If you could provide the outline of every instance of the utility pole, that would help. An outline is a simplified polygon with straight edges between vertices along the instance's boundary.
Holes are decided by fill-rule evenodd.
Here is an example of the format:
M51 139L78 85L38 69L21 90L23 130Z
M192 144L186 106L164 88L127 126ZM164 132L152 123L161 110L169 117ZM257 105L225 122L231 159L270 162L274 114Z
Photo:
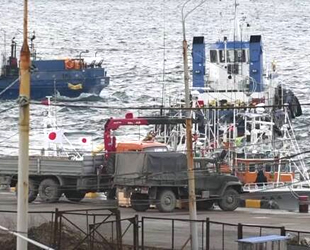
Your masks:
M24 9L23 32L23 43L22 48L20 54L20 89L18 101L19 107L19 147L18 170L18 185L17 190L18 190L17 213L17 232L21 234L26 237L28 236L28 192L29 186L28 182L29 174L29 115L30 93L30 52L27 39L27 26L28 22L27 18L28 14L28 0L24 0ZM27 250L28 242L18 236L17 241L17 250Z
M201 1L198 5L184 15L184 9L187 3L192 0L187 0L182 7L182 18L183 40L183 56L184 72L185 94L185 104L187 109L186 116L186 134L187 156L188 175L189 197L189 206L190 220L197 220L196 200L195 187L195 183L194 162L193 158L192 135L192 131L191 133L192 126L191 111L189 110L190 106L189 80L188 60L187 51L188 43L187 45L185 26L185 20L189 14L193 12L197 8L202 5L206 1ZM191 222L190 226L191 238L191 250L198 250L198 234L196 222Z

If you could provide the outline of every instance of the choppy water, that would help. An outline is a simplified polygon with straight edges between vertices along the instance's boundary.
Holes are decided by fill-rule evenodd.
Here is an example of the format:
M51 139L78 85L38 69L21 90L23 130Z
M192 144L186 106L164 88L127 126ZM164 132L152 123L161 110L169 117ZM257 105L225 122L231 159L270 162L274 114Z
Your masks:
M164 79L166 94L174 97L183 91L182 58L182 36L181 7L184 1L176 0L124 0L47 0L33 1L29 0L29 31L35 30L36 36L35 44L39 55L42 58L78 56L81 51L88 49L90 53L82 55L91 60L95 56L104 58L104 64L111 78L111 85L101 93L101 98L89 99L74 104L126 106L161 104L163 81ZM265 54L268 60L276 60L280 80L287 86L292 88L303 104L309 101L309 65L310 47L308 43L310 39L309 21L310 17L310 0L269 0L239 0L239 11L251 25L254 33L263 35ZM209 0L188 17L186 23L186 36L190 45L193 36L204 35L207 43L213 42L218 38L220 29L227 30L231 27L229 23L233 16L233 0ZM74 140L83 132L91 133L96 143L102 142L104 120L112 116L119 117L126 111L108 110L90 107L88 108L59 108L58 121ZM22 41L22 29L23 7L20 0L0 0L0 42L2 51L4 51L4 29L6 36L6 49L8 54L11 37L15 36L18 44ZM14 101L1 101L0 110L9 109L1 113L0 148L2 154L17 153L18 138L18 108ZM31 106L31 148L40 148L42 113L45 109L40 106ZM310 112L309 107L304 106L304 115L294 121L298 138L304 149L309 149L307 144ZM122 131L130 133L131 128L127 128ZM189 2L188 10L195 6Z

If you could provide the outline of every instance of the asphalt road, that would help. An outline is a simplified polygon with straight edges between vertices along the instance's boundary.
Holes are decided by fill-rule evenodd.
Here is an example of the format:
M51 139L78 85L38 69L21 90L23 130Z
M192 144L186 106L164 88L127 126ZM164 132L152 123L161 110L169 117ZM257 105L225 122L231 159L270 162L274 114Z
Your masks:
M240 208L233 212L225 212L216 207L213 211L197 211L197 220L206 220L208 217L211 221L218 222L230 223L235 225L239 223L246 224L270 226L283 226L287 229L305 231L310 231L310 214L306 214L276 210ZM145 245L169 248L181 249L188 239L190 230L190 224L186 221L178 221L178 219L189 219L189 214L187 210L181 210L177 209L174 213L160 213L155 208L151 208L146 212L138 213L139 220L144 220L144 239ZM79 203L73 203L62 199L59 203L47 204L36 202L29 204L29 211L36 211L40 213L31 215L29 221L30 226L49 220L52 216L43 212L46 211L53 211L57 208L61 211L66 210L103 208L104 209L113 207L113 204L99 197L91 199L88 198ZM211 249L237 249L237 245L235 241L237 238L237 226L225 226L223 232L223 225L211 224L210 229L211 238L210 243ZM8 212L17 210L17 200L14 193L6 192L0 192L0 210L2 211L0 217L0 225L14 229L16 228L16 214ZM132 228L125 230L130 223L126 219L122 223L122 229L124 233L124 242L128 244L132 244ZM201 223L197 223L200 248L205 247L205 224ZM137 213L133 209L120 207L120 211L122 219L134 217ZM244 237L257 236L260 234L259 228L254 228L246 227L243 231ZM71 219L82 228L85 223L85 216L71 216ZM264 229L261 233L264 235L271 234L279 234L279 230L272 229L268 230ZM111 226L105 226L100 229L104 235L111 229ZM141 227L140 228L140 243L142 238ZM188 245L183 249L189 249L189 243ZM170 219L176 219L173 223ZM113 237L113 235L108 236Z

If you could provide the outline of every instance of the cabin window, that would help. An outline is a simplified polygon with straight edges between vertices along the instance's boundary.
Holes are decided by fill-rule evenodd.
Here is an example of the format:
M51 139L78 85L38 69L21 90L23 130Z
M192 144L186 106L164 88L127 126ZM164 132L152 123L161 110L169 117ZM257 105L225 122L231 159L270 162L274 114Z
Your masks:
M288 164L282 163L280 168L281 172L288 172L289 171L289 167Z
M234 50L227 50L227 62L231 62L229 63L234 62Z
M218 63L217 55L217 51L215 50L211 50L210 53L210 59L211 63Z
M265 164L265 171L267 172L271 172L272 171L272 167L271 164Z
M238 171L241 172L245 172L246 168L245 170L245 164L243 163L238 163Z
M223 50L220 50L219 53L219 58L221 63L225 62L225 54Z
M249 172L255 172L256 170L256 164L250 164L249 167Z
M237 62L246 62L246 54L245 50L235 50L235 57Z
M244 50L237 49L233 50L227 50L227 62L233 63L234 62L240 62L238 63L246 62L246 51Z

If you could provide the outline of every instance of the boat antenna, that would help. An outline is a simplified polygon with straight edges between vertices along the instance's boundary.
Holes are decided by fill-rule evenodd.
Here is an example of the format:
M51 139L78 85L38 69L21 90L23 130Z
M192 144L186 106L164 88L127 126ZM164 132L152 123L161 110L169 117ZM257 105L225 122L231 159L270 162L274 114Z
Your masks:
M4 57L6 61L6 31L5 30L1 28L0 30L3 32L3 36L4 46Z
M36 51L34 47L34 42L32 41L34 41L36 37L35 35L35 31L33 31L33 34L31 38L30 37L31 45L30 43L31 54L32 60L36 60Z
M166 58L166 19L165 4L165 0L163 0L163 34L163 64L162 81L162 105L160 106L164 107L165 103L165 76ZM160 115L162 115L162 108L160 111Z

